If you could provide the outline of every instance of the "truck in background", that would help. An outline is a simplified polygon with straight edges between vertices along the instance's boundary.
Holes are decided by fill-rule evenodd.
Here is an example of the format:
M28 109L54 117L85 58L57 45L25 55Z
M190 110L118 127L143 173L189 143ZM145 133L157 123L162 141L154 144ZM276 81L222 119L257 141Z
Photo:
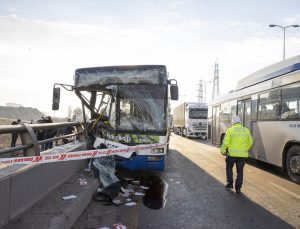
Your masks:
M173 132L176 134L187 137L196 137L194 138L201 137L207 140L207 131L208 133L207 126L208 107L207 103L205 103L185 102L173 109Z

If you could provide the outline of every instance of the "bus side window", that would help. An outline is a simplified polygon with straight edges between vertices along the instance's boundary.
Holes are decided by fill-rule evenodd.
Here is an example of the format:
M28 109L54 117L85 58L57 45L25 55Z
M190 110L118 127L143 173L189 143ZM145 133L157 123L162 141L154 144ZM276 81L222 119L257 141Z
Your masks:
M277 120L279 115L279 110L280 90L276 89L277 90L270 91L266 93L260 94L259 101L259 108L258 119L261 120Z
M281 119L299 119L300 117L300 83L298 83L293 85L292 85L282 88L282 95L281 114Z

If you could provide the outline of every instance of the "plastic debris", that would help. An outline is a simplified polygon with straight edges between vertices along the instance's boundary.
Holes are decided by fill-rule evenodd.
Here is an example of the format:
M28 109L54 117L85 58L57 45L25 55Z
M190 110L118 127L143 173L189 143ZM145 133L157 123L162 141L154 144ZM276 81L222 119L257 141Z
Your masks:
M119 205L124 204L127 200L126 201L126 197L123 196L122 193L119 193L112 201L114 204Z
M127 187L127 192L130 193L134 193L135 192L134 187L134 185L133 187L130 183Z
M145 186L141 186L139 187L145 190L148 190L150 188Z
M129 202L124 204L127 206L133 206L137 204L136 202Z
M84 171L89 172L91 172L91 167L86 167L84 170Z
M74 195L70 195L68 196L62 197L63 200L67 200L76 198L78 197Z
M135 196L144 196L146 194L139 192L135 192Z
M113 156L108 156L106 157L94 158L93 164L98 171L98 174L100 182L100 187L105 188L116 182L120 181L119 180L115 175L115 161Z
M133 181L135 179L131 178L122 178L123 180L129 182L129 181Z
M87 183L86 179L79 178L79 182L81 186L83 186L87 185Z
M138 180L134 180L130 182L135 185L139 185L140 183L140 181Z
M124 225L120 223L116 223L118 224L113 224L113 226L117 229L126 229L128 228Z

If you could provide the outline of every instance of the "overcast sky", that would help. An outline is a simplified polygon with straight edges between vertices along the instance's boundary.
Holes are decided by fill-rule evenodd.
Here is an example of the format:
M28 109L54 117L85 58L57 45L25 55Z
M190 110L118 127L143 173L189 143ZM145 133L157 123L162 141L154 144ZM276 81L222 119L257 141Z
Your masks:
M114 65L147 64L162 64L167 66L170 77L178 80L180 99L171 106L175 106L182 101L197 101L197 92L199 80L212 80L215 62L219 62L220 92L224 93L234 88L238 80L264 67L283 60L283 31L279 28L269 28L269 24L287 25L300 23L300 0L294 0L238 0L234 1L218 0L197 1L185 0L176 1L166 0L101 0L56 0L30 1L0 0L0 106L9 103L17 103L27 107L34 107L50 115L67 116L68 106L76 107L81 105L74 93L62 91L60 111L54 113L51 109L53 83L73 84L73 76L76 68ZM287 28L286 33L286 59L300 54L300 28ZM207 98L212 96L209 88Z

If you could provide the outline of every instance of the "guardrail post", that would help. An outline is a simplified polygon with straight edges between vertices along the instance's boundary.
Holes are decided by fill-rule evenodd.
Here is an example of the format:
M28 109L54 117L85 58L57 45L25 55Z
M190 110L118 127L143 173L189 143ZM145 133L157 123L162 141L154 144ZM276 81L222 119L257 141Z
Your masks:
M38 143L36 136L36 135L33 130L28 124L24 123L20 124L23 125L26 129L28 131L24 132L21 132L20 134L21 140L23 145L31 144L32 145L30 148L24 149L24 156L38 156L40 155L40 151Z

